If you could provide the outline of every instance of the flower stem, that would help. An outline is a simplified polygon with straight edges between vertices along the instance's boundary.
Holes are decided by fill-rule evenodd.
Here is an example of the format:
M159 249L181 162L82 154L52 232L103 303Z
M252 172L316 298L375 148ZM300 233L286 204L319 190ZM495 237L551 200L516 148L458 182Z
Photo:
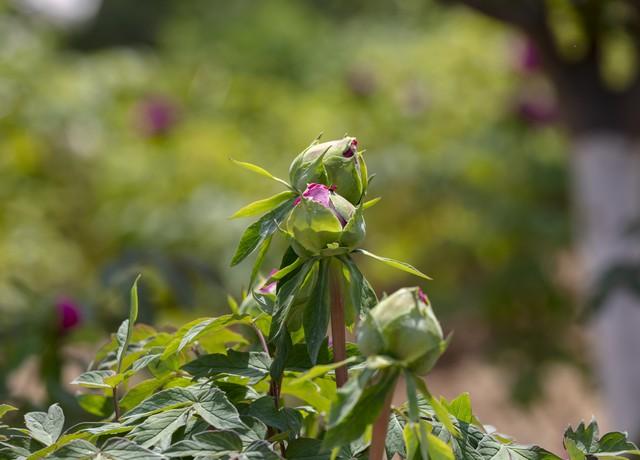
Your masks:
M118 387L117 385L112 388L112 393L114 409L114 422L119 422L120 416L120 410L118 398Z
M373 426L372 437L372 442L369 451L369 460L383 460L385 452L386 438L389 418L391 410L391 404L394 393L395 383L386 398L383 409L377 419Z
M340 282L339 271L334 267L330 271L330 284L329 284L331 300L331 329L332 337L333 359L334 363L346 360L346 331L343 302ZM348 378L347 366L345 365L335 369L336 384L338 388L343 387Z

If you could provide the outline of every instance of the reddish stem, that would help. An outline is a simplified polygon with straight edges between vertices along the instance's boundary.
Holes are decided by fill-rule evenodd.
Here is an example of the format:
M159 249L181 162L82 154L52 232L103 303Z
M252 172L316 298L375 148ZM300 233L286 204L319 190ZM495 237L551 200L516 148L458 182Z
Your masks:
M333 359L334 363L346 360L346 330L344 314L344 308L340 283L339 274L336 270L331 270L330 279L331 311L331 327L332 337ZM348 378L348 374L346 364L335 370L336 384L338 388L343 387Z
M395 385L390 391L385 401L383 409L373 426L372 437L372 441L369 452L369 460L383 460L385 453L386 438L389 418L391 410L391 404L394 393Z

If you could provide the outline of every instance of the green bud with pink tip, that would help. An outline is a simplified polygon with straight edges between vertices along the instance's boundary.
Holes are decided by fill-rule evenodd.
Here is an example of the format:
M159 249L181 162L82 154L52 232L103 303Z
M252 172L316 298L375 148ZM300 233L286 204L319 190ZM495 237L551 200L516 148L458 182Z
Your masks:
M446 347L442 329L425 294L417 287L412 288L403 288L383 299L372 309L366 313L359 325L357 335L358 348L364 356L386 355L403 362L409 368L418 375L424 375L431 369Z
M321 255L334 255L347 253L356 248L363 241L365 234L365 224L361 206L357 207L335 192L334 188L319 183L310 183L300 198L295 201L293 209L287 221L286 228L293 239L292 246L299 256L306 257Z
M354 205L359 204L367 188L367 172L362 153L357 151L358 141L353 137L345 137L341 139L322 143L313 143L296 157L290 166L289 173L291 183L297 190L304 191L309 183L317 183L335 187L338 193Z

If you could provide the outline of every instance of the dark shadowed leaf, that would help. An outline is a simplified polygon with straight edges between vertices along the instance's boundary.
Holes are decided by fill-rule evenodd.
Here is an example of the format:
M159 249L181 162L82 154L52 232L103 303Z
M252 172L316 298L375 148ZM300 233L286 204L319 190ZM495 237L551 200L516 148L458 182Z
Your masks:
M326 336L330 317L329 269L329 264L330 260L321 260L319 263L318 275L313 288L308 302L304 309L303 318L303 325L308 352L312 363L316 363L320 348Z

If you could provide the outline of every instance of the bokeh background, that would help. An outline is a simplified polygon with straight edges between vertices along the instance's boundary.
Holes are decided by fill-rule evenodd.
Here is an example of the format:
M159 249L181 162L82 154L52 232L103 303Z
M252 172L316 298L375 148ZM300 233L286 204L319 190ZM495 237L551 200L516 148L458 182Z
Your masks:
M290 160L322 131L326 140L354 134L363 146L370 171L376 174L369 193L384 199L368 212L368 250L410 262L435 278L424 286L447 330L455 330L453 345L431 380L446 397L468 389L482 419L524 442L540 442L556 449L566 424L595 415L604 418L589 363L584 313L577 302L567 178L567 141L557 122L557 104L534 46L523 36L464 8L442 6L426 0L186 1L154 0L19 0L0 2L0 399L31 409L61 398L73 414L73 390L65 384L90 361L92 351L127 313L126 294L135 273L143 272L141 321L170 326L197 316L219 314L227 309L227 294L238 298L250 271L250 262L230 270L229 263L242 229L251 222L227 219L241 205L280 190L277 185L234 166L229 157L256 163L285 178ZM417 282L401 273L362 259L365 272L379 293Z

